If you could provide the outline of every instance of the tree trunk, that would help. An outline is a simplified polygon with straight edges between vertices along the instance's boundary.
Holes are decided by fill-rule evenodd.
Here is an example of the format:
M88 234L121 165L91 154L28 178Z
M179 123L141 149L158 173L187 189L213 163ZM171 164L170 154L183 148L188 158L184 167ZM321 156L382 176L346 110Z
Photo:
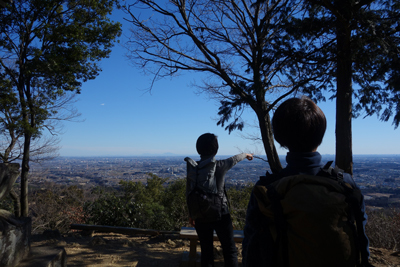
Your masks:
M28 217L29 212L28 195L28 181L29 165L30 145L31 139L31 135L27 133L25 133L24 145L24 149L22 162L21 171L21 216L24 217Z
M263 143L266 154L272 173L278 173L281 169L282 171L282 166L279 159L274 142L274 140L271 123L270 116L268 112L264 117L262 112L256 112L259 122L260 130Z
M350 42L351 33L349 24L339 20L337 26L337 84L336 107L336 165L348 173L353 174L352 145L352 66Z

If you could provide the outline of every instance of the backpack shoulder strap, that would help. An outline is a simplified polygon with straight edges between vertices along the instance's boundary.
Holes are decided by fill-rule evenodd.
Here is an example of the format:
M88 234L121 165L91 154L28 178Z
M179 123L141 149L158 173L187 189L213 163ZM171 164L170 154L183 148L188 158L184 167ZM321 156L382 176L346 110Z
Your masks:
M192 159L188 157L187 157L183 160L187 162L187 168L186 187L186 196L187 196L194 190L197 185L197 179L198 167L198 163Z
M195 167L199 164L198 163L189 157L185 157L184 160L185 161L189 164L193 166L194 167Z

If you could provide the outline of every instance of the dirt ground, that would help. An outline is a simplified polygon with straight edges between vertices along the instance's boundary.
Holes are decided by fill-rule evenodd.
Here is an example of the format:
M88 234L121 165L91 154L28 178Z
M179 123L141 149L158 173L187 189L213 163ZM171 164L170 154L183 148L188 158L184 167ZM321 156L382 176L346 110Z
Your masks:
M162 235L154 237L144 236L132 236L114 233L95 233L91 235L82 235L78 233L74 233L67 236L53 238L38 236L32 238L32 246L60 246L65 248L67 255L67 263L68 267L75 266L85 266L90 267L94 266L126 267L124 266L136 267L159 266L180 266L184 251L189 251L189 241L180 239L178 235ZM383 249L371 248L371 263L377 267L391 267L400 266L400 251L396 252L390 251ZM215 251L216 267L223 266L223 259L219 242L214 242ZM241 250L241 244L237 244L239 252ZM239 257L239 267L241 263L241 257ZM197 251L201 251L199 245Z
M136 267L159 266L180 266L184 251L189 251L189 241L180 239L178 235L161 235L153 237L149 236L133 236L115 233L95 233L89 236L74 233L67 236L59 237L52 237L37 235L32 238L32 246L51 246L64 247L67 254L67 266L85 266L89 267L98 266L122 267L128 266ZM216 266L223 266L222 250L218 241L214 245ZM200 251L200 245L196 251Z

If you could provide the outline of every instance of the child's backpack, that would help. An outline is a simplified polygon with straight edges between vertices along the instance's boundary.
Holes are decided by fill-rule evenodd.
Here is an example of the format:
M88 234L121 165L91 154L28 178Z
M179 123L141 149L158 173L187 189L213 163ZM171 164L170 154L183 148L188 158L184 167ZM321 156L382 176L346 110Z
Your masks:
M218 192L215 178L216 162L215 158L213 157L203 161L199 164L191 158L186 157L184 160L187 162L187 173L186 196L190 217L196 221L208 222L220 220L222 214L223 192Z
M366 244L364 249L361 239L363 232L363 215L361 211L362 195L358 188L354 188L343 180L343 173L337 169L330 168L331 161L315 176L302 174L282 178L275 175L270 175L270 179L255 186L253 191L258 203L259 209L268 219L268 226L275 243L272 262L272 266L362 266L361 263L368 263Z

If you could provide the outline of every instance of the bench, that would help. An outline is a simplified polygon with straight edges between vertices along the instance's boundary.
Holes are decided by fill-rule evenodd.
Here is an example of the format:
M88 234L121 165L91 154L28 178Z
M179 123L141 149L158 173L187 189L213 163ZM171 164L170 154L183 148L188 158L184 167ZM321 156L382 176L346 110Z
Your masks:
M182 260L182 261L185 266L189 265L190 266L196 266L196 261L197 251L196 253L198 237L195 228L191 227L182 227L180 233L180 237L182 238L186 238L190 240L190 248L188 260L185 254ZM242 230L234 230L234 241L240 243L243 241L244 235ZM218 237L214 231L214 241L219 241Z

